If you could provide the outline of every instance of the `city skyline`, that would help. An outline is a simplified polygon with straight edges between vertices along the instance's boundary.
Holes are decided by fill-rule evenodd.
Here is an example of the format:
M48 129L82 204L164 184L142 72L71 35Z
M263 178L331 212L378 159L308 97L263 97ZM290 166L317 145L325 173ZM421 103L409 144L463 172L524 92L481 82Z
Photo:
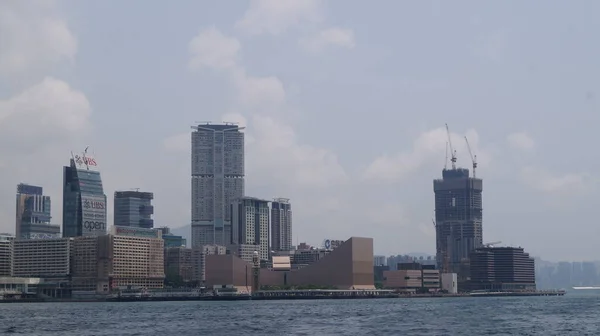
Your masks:
M501 241L506 245L525 246L530 254L552 260L586 260L600 253L594 239L600 234L593 212L600 194L597 157L591 154L598 120L598 46L592 43L598 22L588 18L599 10L561 3L554 3L540 18L538 4L515 2L408 3L388 1L384 12L375 14L366 4L305 1L274 8L267 2L214 3L209 11L203 3L184 0L179 10L160 3L126 2L116 14L111 3L58 0L23 4L19 1L1 2L0 11L12 14L0 17L3 45L0 56L0 143L4 144L0 163L0 231L14 232L14 188L20 181L42 186L54 205L54 223L61 223L62 191L61 170L69 150L91 144L101 167L105 195L133 188L155 192L156 222L174 228L190 225L190 125L197 120L231 121L247 127L246 138L245 194L260 197L288 196L294 205L294 243L306 241L316 245L325 237L373 236L376 253L388 255L408 251L433 252L435 244L431 182L443 167L446 136L444 122L449 123L460 167L470 167L470 159L463 138L466 134L479 161L478 176L486 180L484 242ZM108 197L108 225L113 222L113 199ZM155 20L169 9L160 26Z

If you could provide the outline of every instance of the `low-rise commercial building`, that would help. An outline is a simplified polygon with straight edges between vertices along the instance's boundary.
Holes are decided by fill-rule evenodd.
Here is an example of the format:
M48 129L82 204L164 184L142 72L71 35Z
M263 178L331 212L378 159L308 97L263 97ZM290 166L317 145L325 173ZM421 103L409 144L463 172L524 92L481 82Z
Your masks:
M259 275L259 287L301 287L305 286L344 289L374 289L373 260L373 238L352 237L319 261L300 269L293 269L286 257L276 258L272 269L261 268ZM206 277L206 286L230 286L249 291L253 285L253 264L232 255L223 256L207 256Z
M113 226L110 234L96 237L83 237L75 239L75 260L73 264L73 289L81 291L95 291L106 294L119 289L132 287L149 289L164 288L164 246L160 231L144 228ZM87 254L82 252L88 250Z
M470 286L470 290L499 290L503 291L522 290L536 290L535 273L535 263L534 259L520 247L490 247L477 248L471 255L470 270L471 275Z
M387 271L383 271L384 275L383 284L385 288L393 289L397 289L402 291L411 292L426 291L431 292L440 290L440 272L432 265L425 265L415 262L411 263L399 263L397 266L397 270Z
M71 258L72 238L60 238L56 239L18 239L13 241L12 276L16 277L49 278L59 279L61 278L68 279L70 274Z
M454 294L458 293L458 287L457 274L455 273L444 273L442 274L441 275L441 286L442 290L443 290L450 294Z
M0 277L10 277L12 273L12 241L14 240L14 236L7 234L0 234Z
M205 282L206 262L206 255L222 255L226 254L226 247L218 245L205 245L197 248L173 247L165 249L165 273L168 281L176 285L182 285L185 283L192 283L201 284Z

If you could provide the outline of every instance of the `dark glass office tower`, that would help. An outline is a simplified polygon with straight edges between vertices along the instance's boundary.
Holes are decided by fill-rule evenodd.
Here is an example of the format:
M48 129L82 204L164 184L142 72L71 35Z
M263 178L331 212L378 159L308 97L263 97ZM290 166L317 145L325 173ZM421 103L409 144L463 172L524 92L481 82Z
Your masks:
M107 230L106 205L106 196L104 193L100 173L97 168L97 162L93 157L85 153L72 155L70 162L70 166L65 166L63 170L63 237L91 236L96 236L106 234Z
M152 203L153 197L153 193L149 192L131 191L116 191L114 197L114 226L122 226L146 228L154 228L154 223L152 217L154 210Z
M42 187L24 184L17 185L16 204L16 225L15 229L17 239L60 238L60 225L51 225L51 201L49 196L44 196Z

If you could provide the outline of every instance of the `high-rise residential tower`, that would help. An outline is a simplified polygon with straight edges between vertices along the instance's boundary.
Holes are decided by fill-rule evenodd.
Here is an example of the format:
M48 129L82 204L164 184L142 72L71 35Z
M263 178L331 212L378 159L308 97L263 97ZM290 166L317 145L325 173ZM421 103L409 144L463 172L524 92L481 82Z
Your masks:
M29 185L20 183L17 187L16 202L16 237L19 239L60 238L60 225L51 225L51 203L50 196L43 195L43 188L38 186Z
M271 249L274 251L288 251L292 250L292 214L291 205L288 198L275 198L271 204Z
M63 170L63 237L93 236L104 235L107 231L107 217L106 196L104 193L100 174L95 158L88 154L87 149L83 153L72 154L69 166L65 166Z
M269 260L270 251L269 242L269 201L251 197L244 197L233 201L231 208L232 219L231 244L237 245L241 259L250 260L254 248L259 254L260 260Z
M469 258L472 251L482 246L482 179L470 177L468 169L452 167L454 168L442 170L442 179L437 179L433 182L435 197L436 250L437 261L439 269L446 273L457 273L459 285L463 282L469 280Z
M192 146L191 160L192 164L191 188L192 230L192 247L198 247L215 244L220 245L226 245L229 241L231 233L230 210L232 201L244 197L244 137L243 128L232 123L218 124L206 123L191 127L194 129L191 136Z
M154 208L152 204L153 197L153 193L149 192L131 191L116 191L114 195L114 226L123 226L145 228L150 229L154 227L154 221L152 217L154 213Z

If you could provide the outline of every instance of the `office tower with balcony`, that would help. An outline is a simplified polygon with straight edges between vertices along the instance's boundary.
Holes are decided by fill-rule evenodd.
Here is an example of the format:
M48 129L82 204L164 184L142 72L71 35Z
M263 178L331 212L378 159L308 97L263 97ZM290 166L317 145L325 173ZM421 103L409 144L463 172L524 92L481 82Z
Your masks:
M153 197L153 193L149 192L131 191L116 191L114 195L114 226L122 226L144 228L152 229L154 226L154 221L152 217L154 213L154 208L152 204Z
M191 137L191 191L192 247L200 247L206 245L225 245L229 243L231 234L230 210L232 201L244 196L244 137L243 128L233 123L215 124L205 123L192 127L193 131Z
M17 240L18 239L60 238L60 225L51 225L51 201L50 196L44 196L42 187L20 183L17 187L16 202L16 223L15 228Z
M289 199L283 198L277 198L272 201L271 206L271 249L274 251L288 251L292 250L292 211Z
M102 182L96 159L89 154L88 155L87 150L82 153L72 154L70 161L70 165L63 167L63 237L95 236L107 234L107 218L106 195L104 194Z

